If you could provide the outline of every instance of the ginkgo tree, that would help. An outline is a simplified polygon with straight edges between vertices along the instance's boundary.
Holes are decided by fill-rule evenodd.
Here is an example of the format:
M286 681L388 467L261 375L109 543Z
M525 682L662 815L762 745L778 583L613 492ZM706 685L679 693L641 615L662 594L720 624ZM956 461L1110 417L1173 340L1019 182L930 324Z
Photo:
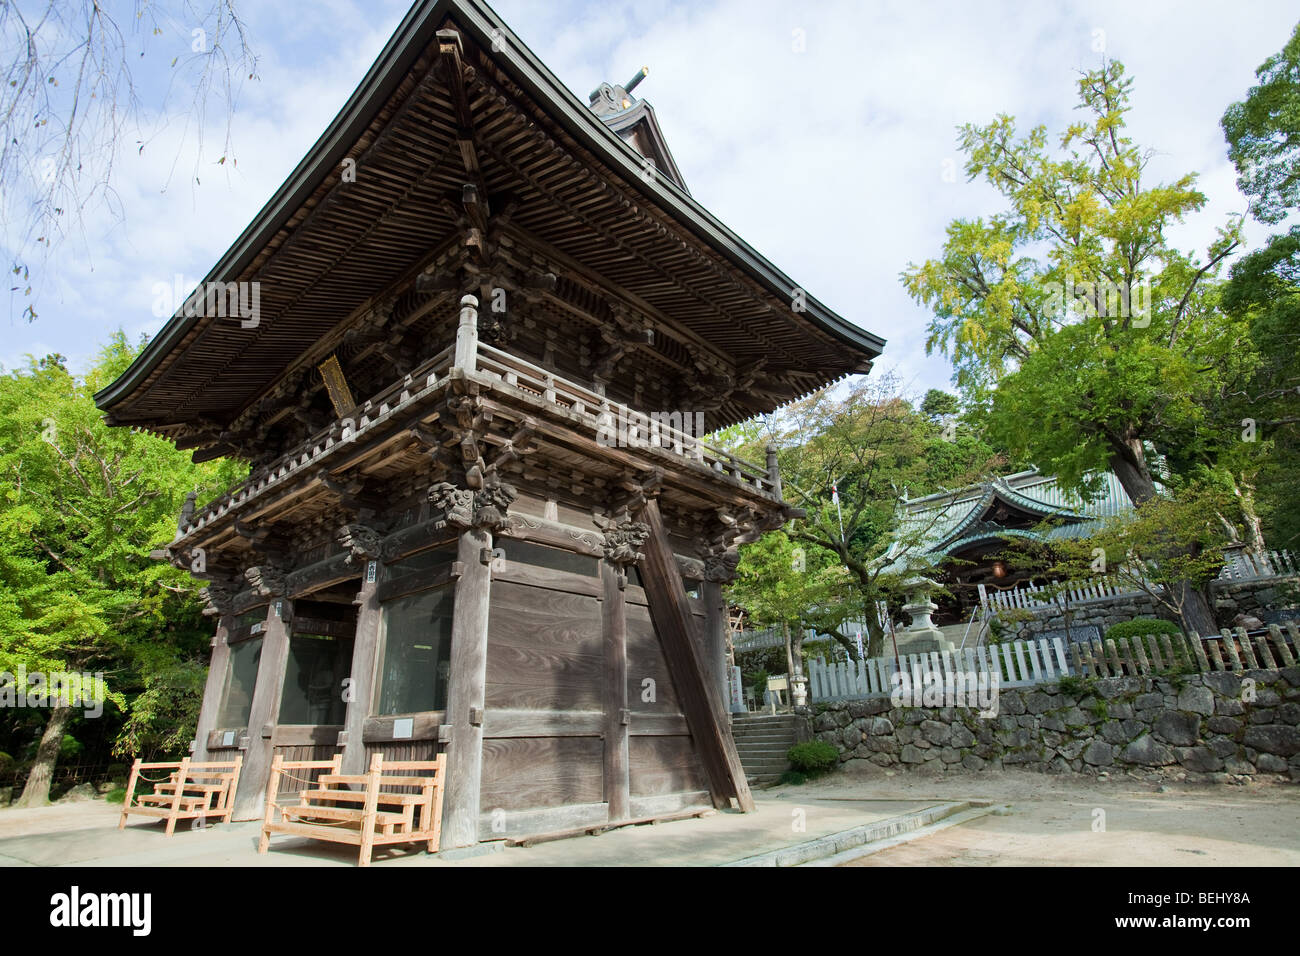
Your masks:
M1162 468L1188 452L1187 442L1206 446L1239 439L1211 429L1207 411L1224 378L1235 379L1252 356L1245 324L1220 310L1218 273L1242 240L1240 218L1225 221L1203 256L1180 250L1168 238L1173 228L1206 205L1192 172L1169 182L1150 182L1146 172L1153 153L1134 142L1126 127L1133 85L1119 62L1107 61L1078 82L1080 119L1063 130L1054 149L1045 126L1022 132L1010 115L960 129L968 177L985 181L1001 194L1006 208L987 217L952 221L940 256L906 268L901 278L910 294L932 311L926 348L949 355L968 401L983 407L990 437L1058 478L1068 488L1088 492L1102 470L1110 468L1139 509L1158 495ZM1215 622L1205 594L1189 580L1177 583L1185 627L1200 633L1214 632Z

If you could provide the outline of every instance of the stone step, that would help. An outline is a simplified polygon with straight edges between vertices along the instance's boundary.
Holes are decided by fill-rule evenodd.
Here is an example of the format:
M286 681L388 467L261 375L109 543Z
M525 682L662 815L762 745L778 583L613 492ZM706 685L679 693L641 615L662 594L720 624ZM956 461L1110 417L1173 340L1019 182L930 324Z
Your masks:
M790 741L792 746L795 741L795 734L792 733L767 732L737 733L733 733L733 737L738 743L742 741Z

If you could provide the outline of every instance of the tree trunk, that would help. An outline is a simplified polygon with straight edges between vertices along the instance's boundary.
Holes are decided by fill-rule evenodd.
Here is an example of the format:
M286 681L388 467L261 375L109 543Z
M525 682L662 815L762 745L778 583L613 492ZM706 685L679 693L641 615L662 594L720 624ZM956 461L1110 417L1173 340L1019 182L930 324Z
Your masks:
M1110 465L1135 507L1139 508L1156 496L1155 482L1147 464L1141 442L1136 439L1130 439L1114 450L1111 458ZM1191 633L1206 636L1217 633L1217 626L1212 609L1205 595L1189 581L1183 580L1171 584L1171 595L1178 604L1184 628Z
M1246 547L1249 552L1258 555L1262 555L1267 551L1262 528L1262 521L1255 508L1255 488L1250 482L1233 480L1233 492L1237 498L1241 516L1246 535Z
M1218 628L1208 602L1203 594L1187 581L1181 581L1173 585L1175 600L1180 609L1184 629L1190 633L1202 636L1210 636L1218 633Z
M71 706L57 705L52 710L38 748L36 759L21 796L12 806L19 808L28 808L48 805L51 784L64 732L72 715Z

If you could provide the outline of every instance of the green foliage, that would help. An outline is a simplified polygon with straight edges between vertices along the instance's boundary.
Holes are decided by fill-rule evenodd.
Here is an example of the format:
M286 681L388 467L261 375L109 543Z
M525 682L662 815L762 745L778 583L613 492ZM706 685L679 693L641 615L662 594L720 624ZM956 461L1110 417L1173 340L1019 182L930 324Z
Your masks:
M125 786L115 786L104 795L104 799L106 803L120 804L124 803L127 791Z
M794 769L811 776L823 773L838 765L839 755L835 747L823 741L815 740L797 744L789 749L788 758Z
M990 437L1078 490L1088 490L1088 476L1114 464L1132 498L1141 503L1155 491L1143 443L1160 444L1171 431L1195 431L1227 365L1239 360L1241 330L1218 310L1211 279L1239 242L1240 222L1228 222L1202 261L1171 247L1165 238L1170 228L1206 204L1190 172L1171 184L1143 184L1145 153L1124 132L1131 87L1121 64L1109 62L1079 80L1080 106L1086 118L1061 134L1062 156L1052 153L1044 126L1021 135L1011 117L1002 115L987 126L965 125L959 135L969 177L983 179L1003 195L1008 208L990 217L952 222L941 257L907 268L902 277L910 295L933 310L926 348L941 350L955 361L958 383L975 405L989 404L986 415Z
M102 350L92 370L83 376L72 375L55 355L0 376L0 669L16 672L105 672L106 696L117 719L141 702L118 749L129 754L150 736L146 728L153 714L159 723L152 739L178 751L190 734L183 697L195 698L197 684L166 677L179 669L192 677L202 664L212 625L200 617L199 584L187 573L149 556L172 540L187 491L197 491L201 501L211 499L243 475L244 467L234 461L196 466L166 440L143 432L107 427L91 396L121 372L139 352L118 332ZM25 732L34 743L40 728L27 726ZM75 736L85 731L81 722L69 728Z
M1283 221L1289 210L1300 207L1300 99L1300 27L1300 23L1279 53L1268 58L1255 72L1260 83L1250 89L1245 100L1229 106L1220 123L1230 147L1229 156L1239 172L1238 187L1252 199L1250 210L1260 221L1273 224Z
M1153 618L1137 618L1119 623L1107 629L1105 633L1105 640L1113 640L1124 639L1141 636L1166 634L1173 636L1181 636L1182 632L1180 628L1172 622L1166 620Z
M883 638L875 619L875 601L895 595L899 581L884 570L893 559L916 549L916 540L898 533L899 496L923 494L972 481L987 474L1000 461L975 426L963 420L941 422L919 412L899 394L898 383L887 376L853 381L846 393L826 389L794 404L764 422L764 434L730 447L743 457L762 461L766 442L776 445L786 498L804 509L806 516L791 523L780 537L774 534L746 547L731 598L762 621L783 620L827 634L856 657L854 635L840 634L835 628L848 614L866 619L876 654ZM952 404L931 398L931 409ZM832 487L838 490L840 508L833 502Z
M937 389L929 389L921 402L920 409L921 413L932 419L941 419L958 415L961 410L960 399L956 395Z
M808 775L796 770L786 770L780 777L778 782L781 784L798 785L804 784L808 779Z
M1073 697L1082 695L1086 691L1087 686L1084 680L1080 677L1069 675L1063 675L1057 681L1060 692L1065 695Z
M1248 322L1249 338L1258 358L1253 368L1246 369L1240 382L1224 390L1219 415L1225 429L1250 426L1235 447L1234 464L1240 478L1236 490L1243 499L1244 539L1247 546L1258 547L1261 533L1275 549L1300 547L1300 510L1293 507L1300 493L1300 368L1295 360L1300 351L1300 225L1270 237L1265 247L1250 253L1235 264L1223 296L1224 309ZM1242 191L1251 197L1251 213L1264 223L1277 224L1300 208L1300 28L1298 24L1283 48L1257 69L1258 84L1250 89L1244 101L1230 105L1221 122ZM1259 508L1251 507L1257 487Z
M732 601L746 610L752 623L761 627L785 625L800 631L802 622L838 623L846 615L846 606L851 599L850 582L846 569L835 562L834 555L822 548L806 545L795 545L783 531L775 531L742 548L741 558L730 594Z

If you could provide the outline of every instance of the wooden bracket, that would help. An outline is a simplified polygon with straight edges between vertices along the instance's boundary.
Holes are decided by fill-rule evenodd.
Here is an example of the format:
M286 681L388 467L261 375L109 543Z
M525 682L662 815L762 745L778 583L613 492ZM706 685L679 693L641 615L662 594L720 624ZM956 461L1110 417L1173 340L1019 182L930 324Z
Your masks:
M471 726L481 727L484 719L484 711L482 707L474 706L469 707L469 722Z
M450 725L439 725L437 732L437 741L441 744L446 744L451 741L453 729Z

